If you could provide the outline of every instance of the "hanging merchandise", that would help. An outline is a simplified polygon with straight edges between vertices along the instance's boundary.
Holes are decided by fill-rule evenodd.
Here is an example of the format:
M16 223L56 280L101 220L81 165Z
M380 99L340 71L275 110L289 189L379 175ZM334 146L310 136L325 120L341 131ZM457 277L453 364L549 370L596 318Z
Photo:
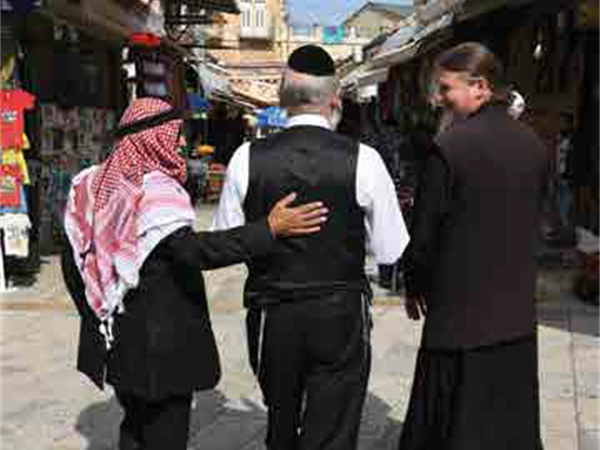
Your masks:
M19 176L23 185L30 185L30 179L26 161L22 150L30 149L29 141L24 133L23 136L23 148L13 148L3 149L1 153L1 164L5 166L11 166L16 167Z
M45 244L51 248L56 243L60 242L60 238L63 228L63 218L72 178L78 173L79 169L77 166L67 166L63 161L58 164L47 165L43 167L41 176L43 186L42 197L42 201L45 206L41 214L40 221L41 222L40 231Z
M31 227L31 223L27 214L18 213L16 214L4 214L0 215L0 230L2 230L4 249L5 256L11 256L21 258L27 258L29 254L29 230Z
M10 90L4 90L0 91L0 149L15 147L21 148L23 145L23 110L32 109L35 101L35 97L21 89Z
M578 4L576 10L576 15L575 20L577 29L582 30L592 30L597 32L600 15L600 9L597 0L581 0Z
M377 112L377 117L374 118L376 122L389 116L391 111L392 105L392 100L393 92L391 86L390 77L384 82L379 84L379 89L380 95L378 99L380 106L379 110Z
M389 83L392 96L391 101L390 110L388 120L392 120L396 123L399 123L402 112L401 82L401 80L398 71L391 71L389 74Z
M21 182L18 167L13 165L8 165L2 164L0 167L0 212L4 212L5 208L18 208L21 203Z
M14 72L15 64L15 56L8 54L5 56L3 55L1 60L0 67L0 82L4 88L8 84L13 76Z
M34 108L35 97L27 92L20 89L15 90L4 90L0 91L0 142L2 149L9 148L21 148L23 145L22 135L23 131L23 111Z

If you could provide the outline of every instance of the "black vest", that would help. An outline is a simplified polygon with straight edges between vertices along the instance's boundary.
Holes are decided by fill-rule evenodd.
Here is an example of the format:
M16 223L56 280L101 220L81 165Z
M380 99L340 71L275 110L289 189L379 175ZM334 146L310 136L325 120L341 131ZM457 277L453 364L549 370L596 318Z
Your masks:
M253 261L249 266L249 274L245 288L245 306L250 307L288 301L315 299L339 290L364 290L365 234L364 215L356 200L356 174L358 151L358 144L325 128L313 126L296 126L253 143L250 148L249 185L243 207L248 222L259 219L267 215L276 202L293 191L298 194L296 205L321 200L330 211L327 221L319 232L312 235L278 240L276 251L266 258Z
M450 165L452 182L449 212L440 229L436 258L432 268L431 283L427 295L428 309L424 332L424 346L430 348L469 348L490 345L533 334L535 330L535 294L536 272L535 256L538 241L543 189L548 166L544 145L529 127L511 118L503 105L489 105L484 107L471 118L454 126L437 140L440 148Z

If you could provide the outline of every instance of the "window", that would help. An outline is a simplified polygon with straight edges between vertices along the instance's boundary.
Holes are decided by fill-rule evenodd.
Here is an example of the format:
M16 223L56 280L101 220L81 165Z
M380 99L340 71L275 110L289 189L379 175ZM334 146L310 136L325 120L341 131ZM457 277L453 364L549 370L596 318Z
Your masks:
M265 28L266 26L266 11L264 3L257 3L255 6L255 26L258 28Z
M251 27L251 11L252 7L250 2L246 1L242 1L240 5L241 15L241 26L245 28L247 28Z

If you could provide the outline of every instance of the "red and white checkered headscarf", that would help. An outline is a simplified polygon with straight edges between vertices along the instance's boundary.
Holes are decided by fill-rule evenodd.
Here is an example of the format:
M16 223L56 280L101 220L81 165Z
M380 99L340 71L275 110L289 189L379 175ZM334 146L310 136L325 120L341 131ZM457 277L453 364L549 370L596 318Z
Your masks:
M127 291L137 286L139 279L139 271L148 252L146 248L140 248L141 237L149 230L164 229L171 233L176 227L192 224L193 210L187 194L182 186L186 177L185 161L177 152L179 136L182 120L174 119L125 136L117 142L109 158L102 164L83 171L73 181L65 216L65 229L74 252L74 256L86 288L86 299L100 320L108 320L120 305ZM172 109L169 104L159 99L142 98L133 101L123 115L119 127L123 127L164 113Z
M94 184L94 190L97 196L96 210L100 211L110 199L111 195L121 186L123 178L135 186L140 187L144 175L153 171L160 171L184 184L186 175L185 161L177 152L180 128L182 124L182 120L174 120L152 128L147 129L135 134L128 135L119 141L107 161L103 164L100 175ZM172 109L169 104L159 99L149 98L142 98L133 101L124 113L119 124L120 127L163 113Z

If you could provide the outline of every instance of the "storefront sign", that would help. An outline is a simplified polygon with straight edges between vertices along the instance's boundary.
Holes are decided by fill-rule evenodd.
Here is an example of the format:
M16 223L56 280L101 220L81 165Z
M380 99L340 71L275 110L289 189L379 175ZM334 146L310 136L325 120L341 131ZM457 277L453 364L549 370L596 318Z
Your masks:
M286 122L287 118L285 111L279 107L273 106L274 107L269 107L263 110L259 113L257 118L259 127L266 127L281 128L285 127Z

